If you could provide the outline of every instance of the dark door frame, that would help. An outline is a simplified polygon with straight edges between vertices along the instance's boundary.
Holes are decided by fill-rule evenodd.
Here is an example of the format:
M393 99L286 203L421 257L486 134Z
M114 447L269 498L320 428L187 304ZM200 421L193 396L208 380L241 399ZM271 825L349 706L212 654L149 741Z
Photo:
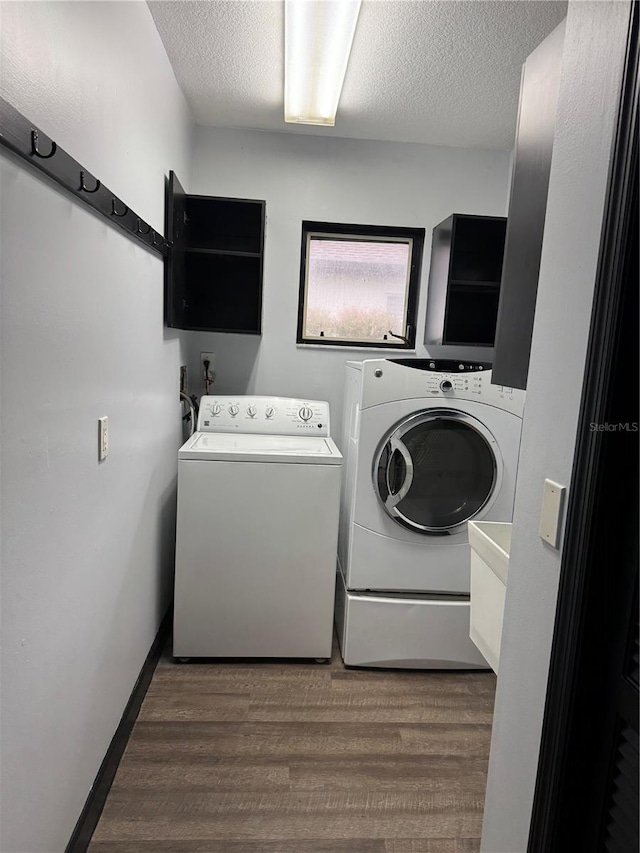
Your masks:
M617 627L635 620L631 611L637 595L638 483L637 455L638 433L600 431L591 425L606 424L613 415L628 414L631 423L637 420L638 391L637 386L638 128L638 2L632 2L626 60L604 221L571 486L538 771L527 853L562 853L569 848L587 853L604 849L601 832L604 797L603 780L611 761L613 734L605 705L612 690L611 663L624 652L625 629ZM607 523L612 550L603 551L603 537ZM631 531L624 542L624 530Z

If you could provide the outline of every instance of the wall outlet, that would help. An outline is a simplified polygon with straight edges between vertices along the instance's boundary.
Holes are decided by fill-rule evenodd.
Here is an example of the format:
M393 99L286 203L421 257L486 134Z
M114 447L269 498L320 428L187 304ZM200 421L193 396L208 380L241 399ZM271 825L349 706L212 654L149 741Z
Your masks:
M207 381L211 383L214 379L215 363L215 358L214 353L204 352L200 352L200 362L201 370L200 375L203 383ZM205 370L205 361L209 362L208 366Z
M188 382L187 365L182 365L180 368L180 392L186 394L188 389Z
M99 440L99 461L103 461L108 455L108 416L100 417L98 422L99 426L98 436Z

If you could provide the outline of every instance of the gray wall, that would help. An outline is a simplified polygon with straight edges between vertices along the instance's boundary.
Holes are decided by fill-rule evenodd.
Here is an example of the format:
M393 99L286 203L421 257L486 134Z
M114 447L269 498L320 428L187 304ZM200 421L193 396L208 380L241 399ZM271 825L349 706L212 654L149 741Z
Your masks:
M433 227L454 212L505 216L509 188L510 152L463 149L261 132L196 128L192 191L201 194L266 199L267 221L264 280L263 337L194 333L188 337L193 392L202 394L198 373L200 351L214 351L216 359L216 393L249 393L311 397L330 401L333 436L339 436L345 360L385 356L378 350L296 346L296 340L302 220L424 227L427 233L419 303L417 356L426 354L422 343L430 256L430 240ZM431 352L445 357L450 350L440 348ZM477 349L468 350L470 357L479 358ZM457 347L454 358L464 353Z
M2 400L2 729L1 850L5 853L57 853L66 845L168 603L171 577L177 447L182 440L178 396L180 341L163 328L163 261L122 235L3 149L0 154L2 321L1 330ZM153 226L163 232L164 175L173 167L188 179L191 120L145 3L59 3L2 3L1 94L46 131ZM110 416L110 456L100 465L97 458L97 418Z
M569 5L562 75L524 423L500 661L482 841L483 853L522 853L526 850L535 782L559 576L561 554L541 541L537 535L544 478L570 485L601 230L624 55L629 6L627 2L574 2Z

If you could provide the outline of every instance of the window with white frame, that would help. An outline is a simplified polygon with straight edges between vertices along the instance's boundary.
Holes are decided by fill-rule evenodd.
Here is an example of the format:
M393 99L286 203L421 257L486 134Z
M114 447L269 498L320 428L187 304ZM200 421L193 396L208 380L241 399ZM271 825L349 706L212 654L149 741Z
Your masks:
M352 225L303 221L302 226L302 244L297 343L413 349L415 345L415 325L421 264L425 234L424 229Z

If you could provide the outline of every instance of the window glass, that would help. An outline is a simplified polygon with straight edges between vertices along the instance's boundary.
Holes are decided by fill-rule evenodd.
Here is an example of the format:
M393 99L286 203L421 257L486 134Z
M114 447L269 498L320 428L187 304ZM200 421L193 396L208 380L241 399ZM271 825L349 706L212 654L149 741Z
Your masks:
M414 320L419 265L416 261L416 236L402 235L334 234L303 229L304 238L298 337L298 342L335 343L399 347L413 346L415 331L409 328ZM418 262L423 247L420 242ZM413 229L419 237L419 229Z

